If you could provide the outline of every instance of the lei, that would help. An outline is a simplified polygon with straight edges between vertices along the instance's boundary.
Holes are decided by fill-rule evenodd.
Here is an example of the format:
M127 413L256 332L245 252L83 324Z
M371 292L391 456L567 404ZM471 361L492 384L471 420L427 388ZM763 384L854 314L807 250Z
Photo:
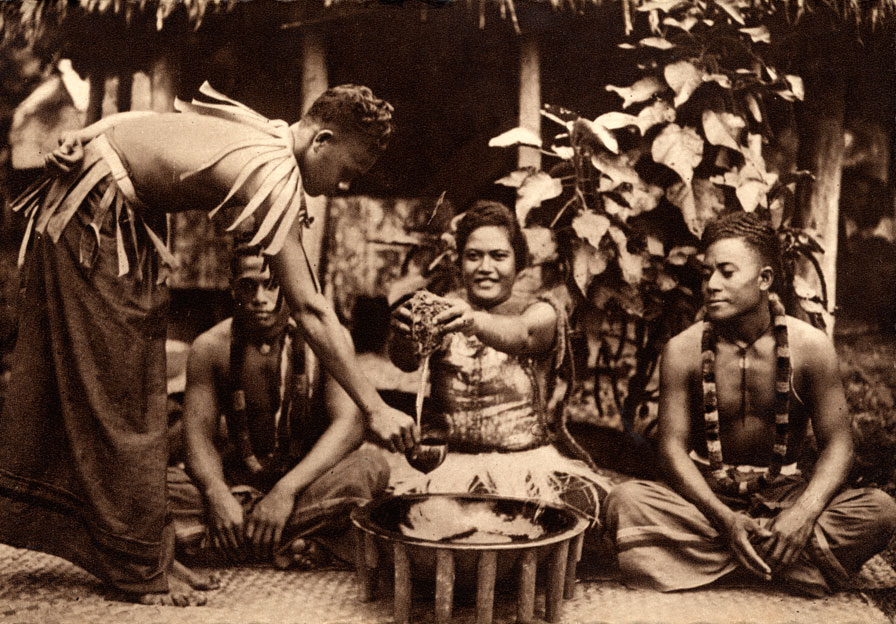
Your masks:
M776 369L774 406L775 416L775 438L771 460L766 472L750 476L742 475L736 480L734 476L735 467L724 464L719 431L719 421L715 372L715 356L716 336L712 323L705 322L701 346L702 350L703 398L705 433L712 480L718 490L731 495L741 495L758 491L773 482L779 476L788 449L789 427L789 399L791 387L791 363L785 310L778 296L772 292L769 298L769 305L773 320L773 331L776 343Z

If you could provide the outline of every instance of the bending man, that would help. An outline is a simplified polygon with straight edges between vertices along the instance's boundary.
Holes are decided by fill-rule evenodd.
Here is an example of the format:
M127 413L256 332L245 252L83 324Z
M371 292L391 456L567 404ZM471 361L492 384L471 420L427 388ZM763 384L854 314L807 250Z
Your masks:
M667 484L639 480L622 485L610 492L605 510L606 529L615 540L621 572L631 583L664 591L700 587L739 569L811 596L837 589L871 557L885 547L896 529L896 503L880 490L844 488L854 455L850 424L833 344L823 332L786 314L772 288L781 274L775 229L754 214L736 212L709 224L704 234L706 318L670 340L664 351L661 370L659 453ZM810 422L818 442L819 455L811 475L801 476L795 467Z
M334 193L368 170L384 149L392 132L391 107L364 87L344 86L327 90L297 124L270 121L204 85L201 96L180 113L115 115L84 129L49 159L71 170L63 176L45 178L18 201L30 221L23 247L25 289L11 381L0 422L0 541L51 553L76 563L132 599L169 604L189 602L191 578L172 566L173 530L166 517L165 341L167 292L163 284L163 263L174 260L164 245L166 213L199 208L227 218L234 226L247 223L268 257L299 330L324 367L342 385L361 410L369 427L393 449L414 445L417 433L410 417L388 407L357 367L340 322L317 286L302 247L300 229L306 219L303 190L311 195Z

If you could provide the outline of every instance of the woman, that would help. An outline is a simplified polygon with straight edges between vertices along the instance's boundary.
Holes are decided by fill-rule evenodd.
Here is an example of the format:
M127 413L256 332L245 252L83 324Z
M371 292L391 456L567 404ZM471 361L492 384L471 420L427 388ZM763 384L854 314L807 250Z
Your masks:
M613 484L608 476L598 474L589 458L568 435L563 416L563 401L558 398L558 372L568 362L566 313L548 297L513 293L516 276L526 266L528 253L524 236L511 210L499 203L481 201L468 211L458 223L456 235L459 267L464 288L461 297L448 297L449 307L433 318L434 325L444 338L430 359L431 379L430 406L423 429L442 429L450 450L443 464L429 474L416 476L396 484L396 492L482 492L568 504L593 520L597 518L598 502ZM393 335L390 351L394 364L408 372L421 364L410 339L413 317L408 303L393 312Z

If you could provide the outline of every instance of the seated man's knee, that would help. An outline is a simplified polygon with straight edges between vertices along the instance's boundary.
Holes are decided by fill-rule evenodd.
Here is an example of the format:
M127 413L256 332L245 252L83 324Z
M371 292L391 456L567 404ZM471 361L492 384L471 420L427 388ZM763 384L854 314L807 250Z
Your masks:
M353 482L358 489L358 496L373 498L383 493L388 485L390 474L390 468L383 452L376 448L363 446L349 455L346 460L353 475Z
M603 516L609 520L624 515L628 515L633 511L643 506L647 493L658 485L653 482L647 481L633 480L621 484L611 489L603 505Z
M896 531L896 501L889 495L882 490L874 489L866 491L866 503L869 507L869 517L873 526L872 530L881 541L885 543L891 539Z

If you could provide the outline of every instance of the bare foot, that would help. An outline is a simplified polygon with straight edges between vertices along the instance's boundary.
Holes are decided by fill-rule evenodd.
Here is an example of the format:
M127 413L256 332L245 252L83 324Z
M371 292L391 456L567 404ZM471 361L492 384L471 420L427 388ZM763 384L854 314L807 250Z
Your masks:
M178 561L174 560L169 570L169 578L173 577L188 584L194 590L206 591L219 589L221 586L221 582L220 578L217 574L211 573L204 574L191 569Z
M326 549L314 541L299 538L290 543L288 548L282 550L274 555L273 562L274 566L280 569L292 568L302 570L320 569L332 565L332 557Z
M169 591L161 593L150 593L133 596L134 601L144 605L188 607L189 606L203 606L206 602L206 597L194 591L188 583L179 579L173 575L168 576Z

